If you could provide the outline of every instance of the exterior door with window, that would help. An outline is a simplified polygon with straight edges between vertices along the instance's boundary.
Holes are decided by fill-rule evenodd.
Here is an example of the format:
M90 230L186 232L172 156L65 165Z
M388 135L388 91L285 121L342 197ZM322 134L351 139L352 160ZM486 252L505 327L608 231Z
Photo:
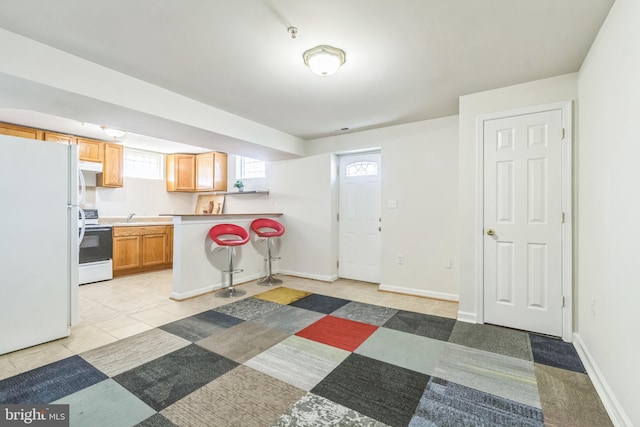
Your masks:
M340 156L339 185L340 198L339 217L339 266L338 271L339 277L344 278L376 283L380 283L381 245L381 177L381 157L380 152L351 155Z
M562 336L563 281L562 277L562 110L552 110L484 121L484 322L557 336Z

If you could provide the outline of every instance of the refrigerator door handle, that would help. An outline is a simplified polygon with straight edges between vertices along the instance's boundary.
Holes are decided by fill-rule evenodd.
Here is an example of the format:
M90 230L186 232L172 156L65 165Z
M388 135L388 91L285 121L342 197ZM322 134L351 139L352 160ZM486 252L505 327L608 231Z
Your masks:
M80 218L80 230L78 240L78 252L80 249L80 245L84 237L86 229L86 219L84 211L81 208L77 207Z
M84 203L86 198L86 188L84 176L81 170L78 170L78 175L80 186L79 194L78 199L78 204L80 205Z

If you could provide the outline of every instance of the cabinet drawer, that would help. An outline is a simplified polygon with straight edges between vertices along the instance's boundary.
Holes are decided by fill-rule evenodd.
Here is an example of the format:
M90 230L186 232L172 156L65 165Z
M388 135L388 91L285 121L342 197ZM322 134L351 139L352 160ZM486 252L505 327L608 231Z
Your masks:
M169 226L164 225L160 226L113 226L113 237L130 236L137 236L155 234L162 234L166 233Z

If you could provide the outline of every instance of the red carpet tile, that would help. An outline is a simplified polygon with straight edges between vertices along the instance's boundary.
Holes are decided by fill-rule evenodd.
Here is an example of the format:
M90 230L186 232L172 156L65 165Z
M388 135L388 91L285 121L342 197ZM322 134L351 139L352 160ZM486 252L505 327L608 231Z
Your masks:
M353 351L361 345L378 327L374 325L359 322L347 319L330 316L326 316L295 334L301 337L349 351Z

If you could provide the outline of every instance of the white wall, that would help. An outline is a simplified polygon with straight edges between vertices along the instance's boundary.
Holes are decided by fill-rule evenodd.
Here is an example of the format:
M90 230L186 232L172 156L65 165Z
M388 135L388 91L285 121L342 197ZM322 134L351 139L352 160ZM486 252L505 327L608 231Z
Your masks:
M335 219L335 208L332 204L332 173L333 157L327 153L293 160L280 161L271 163L268 177L270 194L268 198L269 212L284 212L282 220L286 228L286 234L282 237L280 254L282 258L278 265L280 272L327 281L336 280L336 267L337 253L334 248L333 223Z
M577 99L577 73L560 76L460 97L459 148L459 209L457 213L459 217L460 281L460 294L459 317L468 320L475 320L477 308L476 291L481 279L477 274L478 268L476 249L478 244L478 239L482 239L482 231L474 229L478 212L476 205L477 191L477 166L480 153L477 149L476 132L476 119L478 115Z
M636 387L640 377L638 329L640 322L640 194L638 187L640 180L640 135L638 128L640 112L640 3L636 0L617 0L591 49L579 75L578 83L580 112L579 117L580 146L579 155L579 235L578 282L579 340L590 355L592 364L601 375L604 390L611 393L612 406L619 425L640 425L640 409ZM595 299L595 315L590 309Z
M198 196L191 193L171 193L166 191L166 184L164 180L154 180L124 177L123 188L116 188L96 187L95 207L99 210L100 217L126 216L130 213L134 213L138 216L156 216L160 214L175 213L193 213Z
M382 153L382 285L387 289L415 294L456 300L458 296L457 275L458 262L457 205L457 161L458 119L456 115L444 118L313 140L309 142L308 153L338 153L366 149L380 149ZM391 209L386 207L389 199L397 200L397 209ZM333 203L337 212L337 183L334 183ZM452 268L443 268L444 257L452 259ZM399 254L405 255L405 264L399 266L396 259Z
M327 281L335 280L337 253L335 223L336 204L333 200L335 184L334 180L335 158L329 154L322 154L299 159L269 162L266 183L246 181L245 191L269 189L269 195L255 194L227 195L225 199L225 213L284 213L280 219L286 228L285 234L279 241L278 253L283 258L274 264L274 269L284 273ZM229 184L235 181L235 156L229 156Z

